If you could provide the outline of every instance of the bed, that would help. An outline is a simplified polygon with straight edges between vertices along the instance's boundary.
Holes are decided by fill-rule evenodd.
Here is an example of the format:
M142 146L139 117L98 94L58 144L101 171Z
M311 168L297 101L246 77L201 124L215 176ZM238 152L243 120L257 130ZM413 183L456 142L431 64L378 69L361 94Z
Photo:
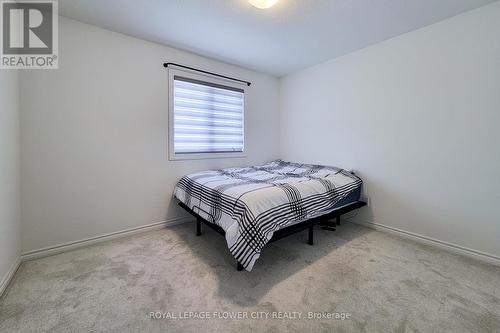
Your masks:
M197 219L196 234L201 235L201 224L203 223L225 236L229 250L237 262L238 270L246 269L250 271L265 245L276 240L305 229L309 231L309 244L313 244L313 227L317 224L327 224L333 230L330 219L338 218L335 224L339 224L341 215L366 205L361 199L362 180L353 173L337 167L289 162L277 160L263 165L198 172L182 177L174 189L174 197L179 200L179 204Z

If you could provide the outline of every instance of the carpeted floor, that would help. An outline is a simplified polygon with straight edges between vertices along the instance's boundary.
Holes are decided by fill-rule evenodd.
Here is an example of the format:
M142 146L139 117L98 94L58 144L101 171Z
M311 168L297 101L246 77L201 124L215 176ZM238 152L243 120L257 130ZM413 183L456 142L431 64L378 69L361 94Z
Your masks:
M222 237L205 228L203 237L195 237L192 223L105 243L29 262L23 263L10 287L0 301L0 332L261 332L470 332L500 332L500 268L479 262L345 222L335 233L317 229L314 247L305 244L306 232L292 236L269 246L251 272L237 272ZM185 311L209 311L208 319L150 319L150 312L163 312L165 317L190 316ZM241 317L289 316L284 319L218 319L241 310ZM308 312L350 317L346 319L308 319Z

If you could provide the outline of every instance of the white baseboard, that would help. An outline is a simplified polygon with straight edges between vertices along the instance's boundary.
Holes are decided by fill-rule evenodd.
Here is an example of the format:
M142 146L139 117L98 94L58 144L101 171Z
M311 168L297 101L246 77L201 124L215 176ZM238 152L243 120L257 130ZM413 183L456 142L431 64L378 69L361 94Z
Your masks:
M0 283L0 297L1 297L7 288L10 282L14 276L19 267L21 263L21 259L22 258L18 257L11 266L9 270L5 276L2 279Z
M377 223L355 219L347 219L346 221L367 227L373 229L397 235L401 237L414 240L418 242L443 249L454 253L477 259L481 261L500 266L500 257L495 255L464 247L459 245L443 241L429 237L410 232L400 229Z
M0 283L0 297L4 291L17 270L21 262L41 258L92 245L103 242L149 231L158 230L167 227L193 221L193 217L182 217L124 230L85 239L44 248L23 253L19 259L12 265L9 271ZM443 249L480 260L489 263L500 266L500 257L494 255L425 236L403 230L374 222L364 221L357 219L347 219L346 221L377 230L391 233L407 239L412 239L422 243Z
M144 232L162 229L163 228L193 221L193 217L183 217L181 218L177 218L133 228L128 229L107 234L89 238L80 240L57 245L35 250L26 252L21 255L21 261L25 261L32 260L57 254L76 249L111 240L125 237Z

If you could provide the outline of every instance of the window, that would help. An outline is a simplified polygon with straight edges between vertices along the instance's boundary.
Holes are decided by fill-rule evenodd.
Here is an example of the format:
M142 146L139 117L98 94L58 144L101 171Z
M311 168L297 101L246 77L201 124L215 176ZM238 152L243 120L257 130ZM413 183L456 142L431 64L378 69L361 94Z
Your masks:
M244 111L245 107L244 98L244 86L229 81L216 79L211 77L173 69L169 70L170 83L169 138L170 138L169 149L170 159L188 159L207 158L240 157L244 156L245 145L244 134Z

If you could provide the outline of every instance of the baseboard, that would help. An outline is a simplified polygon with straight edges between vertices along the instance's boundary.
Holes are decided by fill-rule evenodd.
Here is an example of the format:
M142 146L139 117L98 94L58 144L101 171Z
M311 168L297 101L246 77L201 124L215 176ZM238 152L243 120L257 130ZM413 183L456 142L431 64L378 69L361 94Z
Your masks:
M414 240L418 242L443 249L454 253L477 259L481 261L500 266L500 257L495 255L464 247L459 245L443 241L411 232L381 224L357 219L347 219L346 221L367 227L373 229L397 235L401 237Z
M149 231L158 230L167 227L193 221L193 217L183 217L155 223L98 236L81 240L44 248L23 253L20 258L11 267L9 271L0 283L0 297L4 291L17 270L21 262L49 256L80 248L103 242ZM500 266L500 257L494 255L425 236L403 230L378 223L353 219L347 219L346 221L373 229L386 232L397 235L404 238L415 240L422 243L450 251L451 252L467 256L489 263Z
M21 261L25 261L32 260L57 254L76 249L111 240L125 237L144 232L162 229L163 228L193 221L193 217L183 217L181 218L177 218L133 228L115 232L103 235L66 243L44 248L26 252L21 255Z
M0 283L0 297L1 297L7 288L13 278L19 267L21 263L21 259L19 256L14 262L9 269L7 273L3 278Z

